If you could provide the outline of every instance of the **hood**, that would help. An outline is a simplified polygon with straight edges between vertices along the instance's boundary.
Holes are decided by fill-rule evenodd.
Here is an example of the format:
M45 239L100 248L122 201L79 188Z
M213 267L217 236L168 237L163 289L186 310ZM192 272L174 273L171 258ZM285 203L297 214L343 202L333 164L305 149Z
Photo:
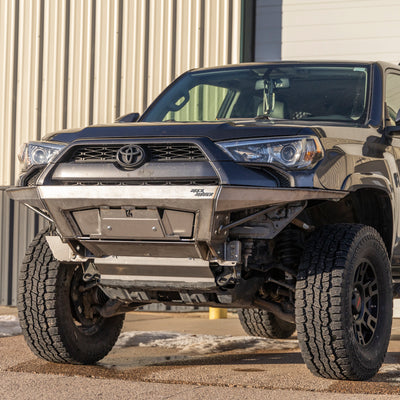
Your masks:
M274 121L264 121L260 122L256 121L248 122L239 121L235 122L231 121L225 122L197 123L119 123L107 125L100 125L92 126L78 130L60 131L47 136L44 140L68 143L80 139L84 140L98 138L112 139L123 138L141 138L180 137L184 138L197 137L206 137L213 141L240 139L259 137L287 136L306 135L314 134L319 136L323 135L323 131L319 128L311 128L302 126L299 124L278 123Z

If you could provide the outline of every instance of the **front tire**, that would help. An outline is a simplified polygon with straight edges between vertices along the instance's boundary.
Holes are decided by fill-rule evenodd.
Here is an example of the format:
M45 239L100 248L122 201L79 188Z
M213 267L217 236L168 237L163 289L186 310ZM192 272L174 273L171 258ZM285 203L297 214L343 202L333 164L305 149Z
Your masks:
M55 259L45 238L51 234L50 228L40 232L31 243L26 253L20 273L18 293L18 310L21 327L26 341L33 353L48 361L61 363L84 364L92 364L106 356L117 340L123 325L124 315L119 315L109 318L104 318L99 315L92 306L94 297L92 291L82 292L82 267L78 264L74 265L62 263Z
M296 328L295 324L280 319L270 312L259 309L239 309L238 312L239 319L242 326L246 333L252 336L267 337L265 338L284 339L289 338L294 332Z
M303 358L307 366L315 375L327 378L355 380L365 380L374 376L382 365L390 339L392 316L392 288L390 264L384 243L376 230L368 226L351 224L339 224L323 227L310 238L300 265L296 288L296 322L299 342Z

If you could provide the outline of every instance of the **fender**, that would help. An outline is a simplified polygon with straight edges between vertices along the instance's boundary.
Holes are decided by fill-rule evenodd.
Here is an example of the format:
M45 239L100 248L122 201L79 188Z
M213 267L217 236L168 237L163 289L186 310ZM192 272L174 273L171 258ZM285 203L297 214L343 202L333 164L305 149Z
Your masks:
M342 183L341 190L352 192L362 189L368 188L375 189L379 189L385 191L393 202L394 189L389 179L379 174L367 173L368 174L358 173L354 173L349 175L348 175Z
M391 206L392 218L393 224L391 244L390 248L389 255L398 261L391 260L396 264L398 263L399 255L398 257L400 239L398 229L398 212L396 202L395 189L389 179L381 175L372 173L370 174L355 173L348 176L342 184L342 188L350 192L354 192L358 190L367 189L372 189L384 192L388 196Z

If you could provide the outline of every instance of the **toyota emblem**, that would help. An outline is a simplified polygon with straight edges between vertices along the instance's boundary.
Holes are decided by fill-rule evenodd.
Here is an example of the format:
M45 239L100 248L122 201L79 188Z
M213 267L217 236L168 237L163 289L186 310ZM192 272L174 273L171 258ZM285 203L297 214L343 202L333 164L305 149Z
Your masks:
M145 151L142 147L134 145L126 145L119 149L116 156L118 164L122 167L129 169L137 168L143 164L146 160L146 155Z

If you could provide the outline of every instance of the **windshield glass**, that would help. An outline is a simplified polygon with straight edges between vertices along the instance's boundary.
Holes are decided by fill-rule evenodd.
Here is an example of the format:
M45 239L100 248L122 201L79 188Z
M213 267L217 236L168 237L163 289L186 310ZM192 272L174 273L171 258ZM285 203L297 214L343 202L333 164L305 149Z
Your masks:
M239 119L248 118L271 119L310 120L362 123L366 117L368 78L369 67L365 65L305 65L291 65L273 65L237 67L215 70L194 71L186 74L175 82L147 111L143 116L142 121L151 122L206 122L224 119Z

